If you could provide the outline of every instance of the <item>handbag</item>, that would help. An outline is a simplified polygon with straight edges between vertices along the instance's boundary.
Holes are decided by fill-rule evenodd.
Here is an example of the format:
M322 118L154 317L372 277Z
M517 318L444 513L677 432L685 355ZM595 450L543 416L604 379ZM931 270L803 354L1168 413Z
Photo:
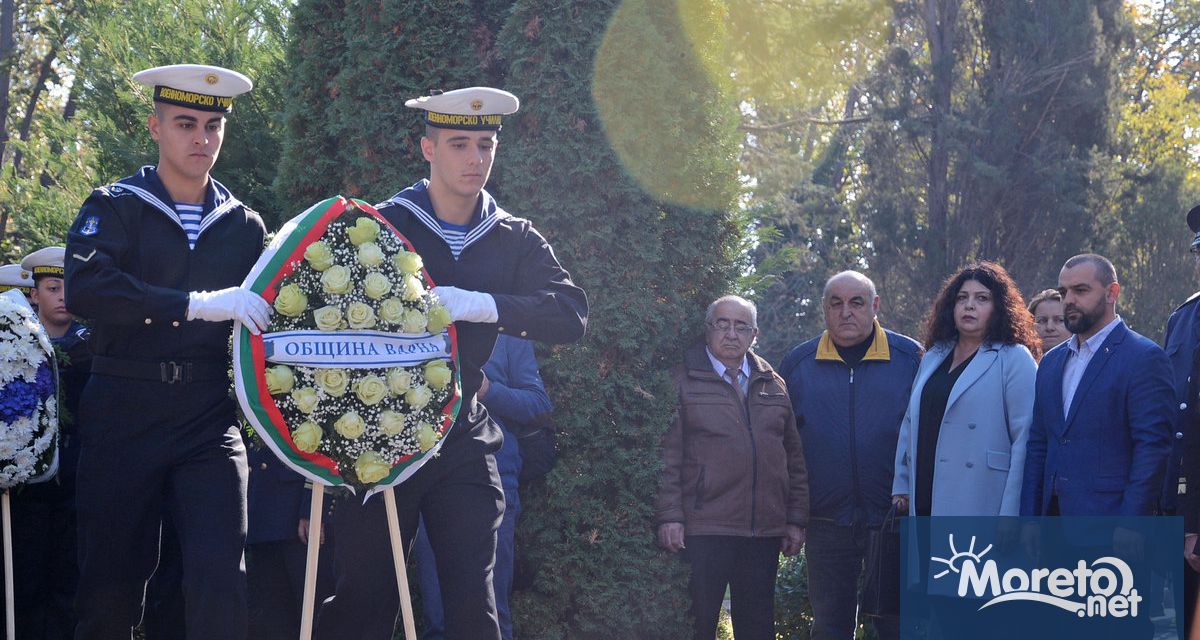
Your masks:
M866 572L862 594L861 612L873 616L898 616L900 612L900 575L901 549L899 527L895 505L893 503L880 527L869 529L866 562Z

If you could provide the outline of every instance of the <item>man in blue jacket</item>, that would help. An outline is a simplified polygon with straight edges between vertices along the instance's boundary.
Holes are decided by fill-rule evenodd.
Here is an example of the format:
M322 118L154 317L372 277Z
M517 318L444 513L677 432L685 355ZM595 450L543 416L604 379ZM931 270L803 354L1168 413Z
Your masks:
M500 334L491 357L483 368L484 378L477 396L500 426L504 436L503 446L496 454L496 461L504 493L505 506L498 534L493 583L502 640L513 640L512 618L508 600L512 590L515 543L515 530L521 507L518 490L523 461L516 434L534 430L545 424L553 408L541 378L532 342ZM414 556L418 564L423 606L427 624L422 640L444 640L443 608L432 549L422 526L414 546Z
M1154 515L1159 507L1164 476L1171 448L1174 396L1170 363L1164 351L1153 342L1129 329L1115 312L1120 289L1112 263L1096 254L1083 254L1066 261L1058 279L1064 298L1066 326L1075 336L1044 355L1037 374L1034 413L1027 450L1021 505L1021 515L1139 516ZM1119 548L1130 541L1115 540Z
M831 277L825 286L822 303L826 325L823 334L795 347L783 361L779 371L786 381L803 443L809 474L811 512L807 543L810 600L814 611L811 639L853 639L856 625L857 591L867 547L868 528L879 528L889 509L897 438L921 355L921 346L911 338L882 329L877 319L880 300L873 282L860 272L846 271ZM872 618L880 640L899 638L898 615Z

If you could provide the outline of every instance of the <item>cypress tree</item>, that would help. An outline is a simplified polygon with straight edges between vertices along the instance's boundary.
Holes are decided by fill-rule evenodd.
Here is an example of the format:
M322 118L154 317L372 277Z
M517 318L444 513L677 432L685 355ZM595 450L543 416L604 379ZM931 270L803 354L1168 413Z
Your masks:
M522 488L525 509L518 533L518 552L539 572L531 590L517 592L512 606L520 635L529 638L680 638L688 636L685 564L655 546L653 500L661 467L659 443L674 414L677 395L667 370L681 360L682 350L698 336L705 305L730 287L738 232L732 213L737 193L736 108L698 53L720 45L720 5L704 2L518 0L501 34L500 49L508 70L508 88L522 98L523 108L502 133L498 164L507 185L505 205L514 214L530 218L549 238L563 263L588 293L591 309L588 334L582 344L543 354L542 362L559 429L559 465L543 483Z
M494 46L497 15L503 15L510 0L478 0L474 3L440 0L418 3L393 0L302 0L295 8L289 59L295 71L287 106L288 140L282 160L278 190L295 204L296 211L320 199L337 193L379 202L428 174L428 167L420 152L422 112L404 107L406 99L429 94L432 89L446 90L498 81L502 75L496 61Z

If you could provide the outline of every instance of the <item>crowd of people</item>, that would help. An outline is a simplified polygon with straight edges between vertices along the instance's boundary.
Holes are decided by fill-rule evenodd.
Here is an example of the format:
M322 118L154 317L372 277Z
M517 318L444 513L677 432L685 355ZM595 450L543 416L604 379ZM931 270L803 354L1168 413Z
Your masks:
M306 542L315 537L321 546L314 637L392 640L401 606L382 499L340 494L326 500L321 530L309 530L309 494L304 479L243 433L231 396L229 339L236 320L253 334L266 330L272 309L263 298L241 284L263 251L266 232L262 219L209 174L219 154L235 97L252 89L252 80L235 71L207 65L173 65L140 71L134 79L152 89L154 106L146 125L159 150L158 163L91 193L68 231L66 245L33 253L23 265L0 269L0 282L25 289L49 335L62 352L64 411L59 475L52 481L14 491L17 638L129 639L139 626L146 640L187 639L296 638L300 631ZM438 454L395 490L402 540L417 540L428 638L512 639L508 599L512 579L519 479L546 473L553 458L550 406L530 341L565 344L583 337L588 302L531 223L506 213L486 191L503 117L519 109L518 98L501 90L475 86L407 101L426 116L421 147L430 175L378 206L378 211L419 252L438 298L456 324L462 407ZM523 474L523 446L530 448L529 473Z
M1003 266L985 261L969 264L947 279L931 305L920 342L884 328L878 318L881 299L871 279L851 270L830 277L821 296L826 330L789 351L777 371L751 351L758 330L754 303L733 295L712 302L705 320L705 342L688 351L675 373L680 399L679 416L663 439L665 467L656 505L659 543L672 552L684 551L692 569L691 591L696 640L713 638L723 594L728 586L734 635L740 640L772 639L776 552L794 554L805 541L814 640L848 640L855 635L868 538L896 513L918 516L1127 516L1184 515L1185 619L1192 619L1200 560L1195 553L1200 503L1187 489L1189 475L1200 473L1196 379L1200 382L1200 293L1171 315L1164 348L1130 329L1116 312L1121 289L1113 263L1097 254L1080 254L1063 264L1056 288L1039 292L1027 303ZM870 616L879 638L899 638L898 611ZM1116 534L1112 543L1118 554L1133 551L1139 541ZM1200 231L1199 206L1188 215L1193 232Z
M704 317L704 341L689 348L672 374L678 388L679 412L663 434L663 474L655 501L657 542L687 559L696 640L712 640L727 591L738 640L774 640L774 584L780 557L806 551L814 639L854 638L861 580L870 538L895 515L1184 515L1185 602L1192 608L1200 569L1200 492L1186 490L1198 461L1200 294L1171 314L1164 349L1129 328L1116 312L1121 289L1114 264L1102 256L1082 253L1064 263L1056 285L1026 300L1002 265L982 260L949 276L931 306L919 341L881 326L879 291L866 275L850 270L829 277L821 297L826 330L788 352L777 370L752 350L759 331L754 303L732 294L711 302ZM25 288L52 340L63 350L64 411L59 477L14 495L18 638L117 639L143 625L146 638L295 638L300 625L305 543L315 537L324 548L315 635L329 639L392 639L400 607L382 499L329 498L321 531L309 529L305 481L264 450L248 447L228 391L228 342L233 320L255 333L267 328L270 305L240 284L263 250L264 222L209 174L220 150L234 97L253 88L248 77L220 67L172 64L134 76L154 91L147 126L159 149L158 163L90 194L68 232L67 246L45 248L0 271L0 284ZM530 222L507 214L486 191L503 117L520 107L513 94L478 86L408 101L426 115L421 147L430 175L377 207L418 251L457 327L463 407L441 453L396 490L403 540L415 539L429 638L484 640L513 637L510 607L524 435L542 430L552 409L529 340L563 344L581 339L587 323L587 300ZM898 616L884 612L871 619L882 640L899 638ZM1187 222L1200 232L1200 206Z

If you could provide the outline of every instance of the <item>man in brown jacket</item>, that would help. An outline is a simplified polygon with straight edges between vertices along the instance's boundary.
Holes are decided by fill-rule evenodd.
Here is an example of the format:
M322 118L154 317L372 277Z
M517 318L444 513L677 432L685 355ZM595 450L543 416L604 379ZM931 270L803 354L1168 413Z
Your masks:
M790 556L801 551L808 514L808 490L804 455L784 382L765 361L749 351L757 334L756 307L738 296L723 296L709 305L706 315L705 344L697 344L686 352L683 364L673 370L679 394L679 414L662 440L665 466L656 503L659 543L673 553L683 549L692 568L691 591L696 640L710 640L715 637L720 608L727 586L730 590L734 633L738 640L774 640L774 589L779 551Z

